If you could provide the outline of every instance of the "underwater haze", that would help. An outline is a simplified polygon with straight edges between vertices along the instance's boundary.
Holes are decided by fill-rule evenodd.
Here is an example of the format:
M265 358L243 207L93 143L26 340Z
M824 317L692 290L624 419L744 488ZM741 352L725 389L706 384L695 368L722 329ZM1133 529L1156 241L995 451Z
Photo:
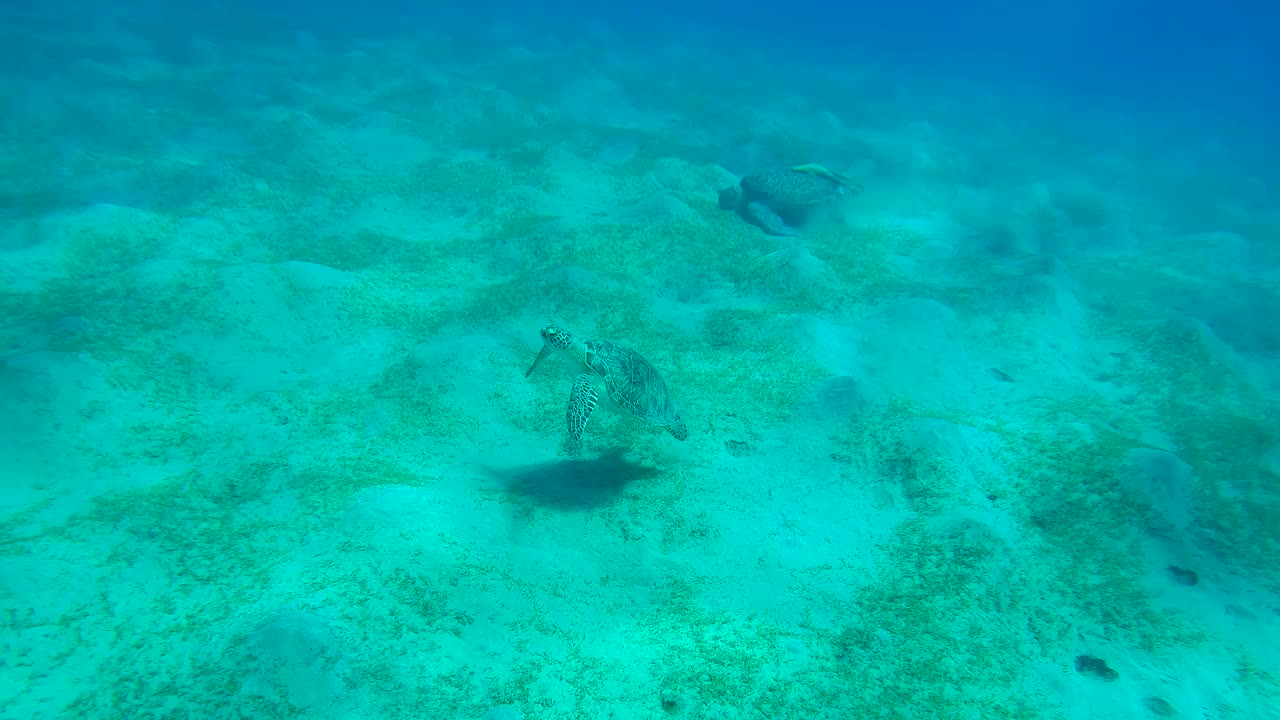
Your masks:
M782 3L390 2L10 2L0 12L0 719L813 719L1280 720L1280 102L1276 11L1260 3Z

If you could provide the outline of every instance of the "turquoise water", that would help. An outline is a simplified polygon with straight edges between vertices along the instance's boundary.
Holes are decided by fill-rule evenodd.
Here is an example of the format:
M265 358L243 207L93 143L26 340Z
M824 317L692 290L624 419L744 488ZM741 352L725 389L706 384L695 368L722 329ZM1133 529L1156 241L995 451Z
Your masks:
M1280 209L1266 23L1188 7L950 6L844 7L491 5L433 13L392 5L131 5L13 4L4 9L0 197L0 718L728 718L1195 718L1280 718L1280 426ZM575 384L598 396L578 449L567 438ZM574 333L576 343L532 367L548 323ZM650 389L640 419L627 412L628 372L641 367ZM720 207L722 189L738 188L754 203Z

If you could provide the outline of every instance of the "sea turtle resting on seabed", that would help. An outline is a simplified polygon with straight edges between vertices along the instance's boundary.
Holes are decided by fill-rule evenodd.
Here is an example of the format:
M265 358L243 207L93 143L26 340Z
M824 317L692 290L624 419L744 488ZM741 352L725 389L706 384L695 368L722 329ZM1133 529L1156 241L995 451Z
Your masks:
M597 389L602 385L607 403L651 424L665 427L674 438L683 441L688 437L687 427L676 410L665 382L654 367L637 352L608 341L578 339L566 330L553 324L542 328L543 347L526 373L527 378L542 361L552 353L558 353L580 372L574 381L566 413L570 450L581 448L583 432L601 397Z
M719 205L721 209L733 211L768 234L778 236L795 236L816 210L829 205L836 198L847 192L857 193L862 191L862 186L845 175L831 171L819 164L806 164L793 167L760 170L743 177L737 185L724 188L719 191Z

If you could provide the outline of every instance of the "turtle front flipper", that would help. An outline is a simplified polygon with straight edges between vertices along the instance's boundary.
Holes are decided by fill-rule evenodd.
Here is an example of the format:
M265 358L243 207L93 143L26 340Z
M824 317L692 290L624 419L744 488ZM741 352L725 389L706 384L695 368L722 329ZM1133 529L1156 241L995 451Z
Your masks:
M752 201L745 206L744 211L746 218L769 235L788 237L793 237L799 234L798 230L788 225L782 217L765 203L758 201Z
M738 207L741 199L741 192L738 186L734 185L723 188L718 191L718 203L721 210L733 210Z
M584 373L577 376L572 389L567 412L567 420L570 449L576 450L582 447L582 436L589 420L598 403L598 395L591 374Z
M548 344L544 343L538 354L533 362L526 372L524 377L528 378L542 361L552 353L552 347Z

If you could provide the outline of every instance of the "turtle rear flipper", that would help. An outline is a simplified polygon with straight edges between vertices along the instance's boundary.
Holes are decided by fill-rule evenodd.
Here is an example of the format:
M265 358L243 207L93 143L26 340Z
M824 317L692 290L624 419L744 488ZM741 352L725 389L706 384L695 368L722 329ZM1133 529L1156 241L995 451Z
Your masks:
M799 234L798 230L792 227L775 211L766 204L760 201L752 201L745 206L744 213L747 219L770 235L788 237L793 237Z
M679 415L676 415L672 421L665 426L668 431L676 440L685 441L688 437L688 433L687 426Z

